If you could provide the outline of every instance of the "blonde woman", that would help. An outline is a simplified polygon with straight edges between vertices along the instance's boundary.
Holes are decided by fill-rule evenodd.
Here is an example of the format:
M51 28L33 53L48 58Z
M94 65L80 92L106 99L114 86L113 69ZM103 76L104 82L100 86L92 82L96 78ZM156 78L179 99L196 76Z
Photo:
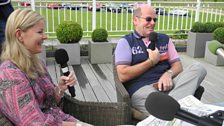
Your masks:
M29 9L16 9L9 17L6 25L5 40L1 56L0 75L0 110L14 125L23 126L29 125L66 126L76 126L79 122L79 126L81 122L69 115L64 113L58 106L58 102L59 103L68 85L70 86L74 85L76 80L75 77L74 72L71 72L69 76L60 76L58 87L54 85L45 65L39 60L38 55L41 51L41 46L43 42L47 37L44 31L45 23L45 19L39 14ZM89 125L83 123L80 125Z

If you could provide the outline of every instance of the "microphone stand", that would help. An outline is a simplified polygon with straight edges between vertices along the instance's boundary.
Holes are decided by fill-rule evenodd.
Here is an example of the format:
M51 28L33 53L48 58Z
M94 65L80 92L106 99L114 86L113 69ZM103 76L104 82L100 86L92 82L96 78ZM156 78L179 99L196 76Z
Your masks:
M224 119L224 111L220 110L217 111L207 116L203 116L202 119L205 121L202 121L206 123L207 121L207 123L211 122L211 119L214 123L214 126L222 126ZM202 125L199 126L206 126L208 125L198 122Z

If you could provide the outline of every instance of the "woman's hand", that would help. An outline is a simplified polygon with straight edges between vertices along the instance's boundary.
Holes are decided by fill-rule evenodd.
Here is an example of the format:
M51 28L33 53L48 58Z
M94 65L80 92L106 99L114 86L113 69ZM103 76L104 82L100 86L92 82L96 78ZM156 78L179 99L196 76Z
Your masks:
M64 91L68 89L67 85L68 86L74 86L75 85L77 80L73 71L72 70L68 76L61 76L59 79L59 84L58 85L60 90L64 92Z

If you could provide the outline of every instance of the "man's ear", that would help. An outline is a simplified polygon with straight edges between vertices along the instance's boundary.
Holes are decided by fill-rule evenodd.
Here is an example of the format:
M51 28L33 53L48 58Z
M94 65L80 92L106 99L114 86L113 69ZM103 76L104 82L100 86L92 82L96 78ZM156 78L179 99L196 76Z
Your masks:
M16 38L21 42L23 42L22 31L21 29L17 28L15 34L16 34Z
M138 20L138 19L135 15L133 18L133 24L136 25L136 24Z

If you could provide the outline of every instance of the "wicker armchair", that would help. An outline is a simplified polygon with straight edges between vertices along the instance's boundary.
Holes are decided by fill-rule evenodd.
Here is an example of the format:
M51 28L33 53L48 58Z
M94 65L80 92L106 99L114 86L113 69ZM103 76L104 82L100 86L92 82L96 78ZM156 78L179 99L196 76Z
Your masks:
M129 113L131 113L133 118L131 120L129 116L129 118L132 123L134 118L135 122L136 121L145 119L147 116L143 113L131 107L130 99L129 95L127 91L123 85L118 78L117 72L115 64L115 55L113 55L113 65L112 63L113 67L114 79L116 85L117 93L117 97L119 101L120 102L124 102L131 108L131 112ZM194 96L198 99L200 100L204 92L204 88L203 86L199 86L195 92Z

